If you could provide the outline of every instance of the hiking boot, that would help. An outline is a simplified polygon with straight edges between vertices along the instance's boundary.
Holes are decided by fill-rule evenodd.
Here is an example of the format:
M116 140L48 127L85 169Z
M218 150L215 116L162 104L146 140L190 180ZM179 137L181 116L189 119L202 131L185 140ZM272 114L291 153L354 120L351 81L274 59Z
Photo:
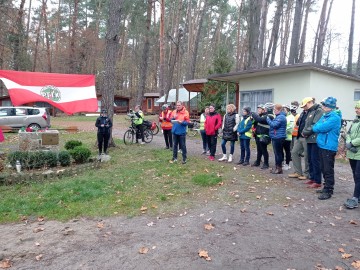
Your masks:
M311 184L306 188L317 188L321 187L321 184L315 183Z
M233 155L231 154L230 153L228 160L229 163L231 163L233 159Z
M319 201L320 200L326 200L331 198L332 196L332 194L328 192L324 192L322 193L318 196Z
M305 184L309 184L310 185L315 183L315 181L311 180L307 180L309 181L305 182Z
M358 202L354 199L347 199L347 200L344 204L345 207L349 209L353 209L358 207Z
M178 162L177 161L177 159L172 159L171 161L174 163Z
M291 178L298 178L302 176L303 175L301 175L297 173L292 173L294 174L289 174L288 177Z
M139 143L142 145L143 145L146 143L144 142Z
M246 166L251 164L247 161L246 161L241 165Z
M270 172L273 174L283 174L282 167L283 166L275 166L277 167Z
M301 180L306 180L308 178L305 176L299 176L298 179Z
M236 163L239 165L240 165L244 163L243 159L242 161L241 159L240 161Z
M227 155L225 154L223 154L223 157L217 160L221 162L222 161L226 161L227 159Z
M256 167L260 166L260 162L255 161L251 166L252 167Z
M188 161L184 160L183 159L182 164L186 164L187 162Z
M214 156L209 156L209 160L212 161L216 160L215 159Z
M315 193L319 193L318 194L326 192L324 189L320 189L315 191L317 192Z
M263 169L268 169L269 167L269 165L264 163L261 168L261 169L265 170Z

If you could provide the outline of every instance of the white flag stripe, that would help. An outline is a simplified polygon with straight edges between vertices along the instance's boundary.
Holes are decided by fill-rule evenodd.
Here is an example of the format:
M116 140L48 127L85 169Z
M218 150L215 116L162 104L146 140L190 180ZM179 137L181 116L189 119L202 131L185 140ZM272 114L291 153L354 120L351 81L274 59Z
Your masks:
M95 86L79 87L56 87L56 84L55 86L61 93L61 99L58 103L68 102L81 100L93 98L96 98ZM40 95L40 92L43 87L39 86L26 86L20 85L10 80L4 78L0 78L8 89L17 88L25 89L32 92L37 94Z

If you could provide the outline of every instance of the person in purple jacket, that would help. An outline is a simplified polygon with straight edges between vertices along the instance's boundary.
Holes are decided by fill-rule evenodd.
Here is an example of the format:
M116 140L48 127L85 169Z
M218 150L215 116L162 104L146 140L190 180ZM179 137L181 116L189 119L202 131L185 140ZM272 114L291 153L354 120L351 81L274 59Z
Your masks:
M275 165L276 167L271 170L271 173L276 174L283 174L282 167L282 163L284 159L283 149L283 145L286 137L286 127L287 123L286 116L285 112L282 111L282 104L275 104L273 112L276 118L272 119L268 116L266 120L270 128L269 131L270 138L272 139L272 144L275 157Z

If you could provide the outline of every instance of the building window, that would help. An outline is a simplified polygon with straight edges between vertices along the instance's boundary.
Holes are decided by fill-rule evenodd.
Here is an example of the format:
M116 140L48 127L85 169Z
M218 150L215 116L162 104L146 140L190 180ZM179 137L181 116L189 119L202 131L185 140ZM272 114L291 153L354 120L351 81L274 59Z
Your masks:
M354 101L359 101L360 99L360 89L355 89L354 94Z
M266 89L262 90L246 91L241 91L240 94L240 109L244 108L245 107L250 107L252 111L256 111L257 106L260 104L264 104L268 102L273 102L273 89Z

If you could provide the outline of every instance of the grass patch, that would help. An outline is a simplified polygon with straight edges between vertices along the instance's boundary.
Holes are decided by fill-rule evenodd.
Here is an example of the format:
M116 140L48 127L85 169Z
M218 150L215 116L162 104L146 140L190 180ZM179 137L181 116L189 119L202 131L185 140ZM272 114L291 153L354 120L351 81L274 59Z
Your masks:
M222 179L216 175L210 174L212 175L204 174L199 174L192 177L192 181L197 185L205 187L209 186L213 186L216 185L222 181Z
M141 214L141 208L146 206L148 214L153 215L172 213L202 203L206 200L211 199L222 202L235 202L234 194L241 194L240 199L253 198L255 194L247 192L247 187L255 184L252 174L248 169L240 169L235 171L232 166L223 166L223 163L215 162L210 162L202 156L190 157L186 166L179 163L168 163L173 154L168 150L160 149L154 144L125 146L120 139L114 138L116 147L109 148L110 162L104 163L101 168L87 171L76 176L63 178L46 182L25 184L9 186L0 186L0 223L19 221L23 217L32 217L43 216L47 219L65 221L73 218L86 217L104 217L116 215L135 216ZM96 132L81 132L73 133L61 132L60 137L60 151L68 140L81 140L83 144L91 149L93 155L97 155L96 138ZM123 121L126 129L126 122L124 116L119 116L115 121L119 122ZM208 188L217 184L224 181L224 185L219 185L215 188ZM56 125L57 118L52 118L53 124ZM259 187L258 194L266 187ZM266 203L273 203L269 199ZM88 121L88 117L83 117ZM59 121L64 121L61 117Z

